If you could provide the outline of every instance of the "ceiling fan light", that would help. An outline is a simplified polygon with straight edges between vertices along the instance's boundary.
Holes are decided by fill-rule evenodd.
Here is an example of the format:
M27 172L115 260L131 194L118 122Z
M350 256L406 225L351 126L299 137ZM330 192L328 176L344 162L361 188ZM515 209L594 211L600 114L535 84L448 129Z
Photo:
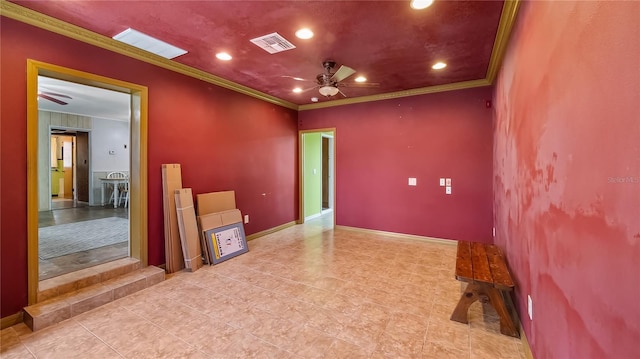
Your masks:
M432 5L434 0L411 0L410 4L411 8L415 9L416 10L421 10L426 8Z
M302 91L302 89L298 87L294 88L292 91L295 93L301 93Z
M321 95L328 97L336 95L339 91L339 90L337 87L333 86L323 86L319 88L319 91Z

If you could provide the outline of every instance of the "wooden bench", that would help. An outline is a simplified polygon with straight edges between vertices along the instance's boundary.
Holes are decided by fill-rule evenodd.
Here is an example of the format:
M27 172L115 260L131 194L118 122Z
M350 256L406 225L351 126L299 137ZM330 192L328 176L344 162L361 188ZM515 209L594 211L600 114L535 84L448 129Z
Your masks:
M513 337L520 337L511 313L513 309L510 293L515 287L502 253L500 249L493 245L463 241L458 241L455 277L458 281L468 282L467 288L462 295L450 319L462 323L468 323L468 310L471 304L480 299L484 303L489 303L494 307L500 318L500 332Z

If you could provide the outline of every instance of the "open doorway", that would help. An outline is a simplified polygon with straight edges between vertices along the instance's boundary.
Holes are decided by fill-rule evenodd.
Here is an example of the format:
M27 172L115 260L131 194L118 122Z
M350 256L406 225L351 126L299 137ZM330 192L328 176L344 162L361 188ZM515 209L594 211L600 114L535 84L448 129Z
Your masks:
M121 193L128 193L128 177L130 161L128 148L130 139L131 95L125 93L44 76L38 76L38 109L39 133L49 133L49 145L41 147L50 149L48 155L39 158L39 196L41 204L38 215L38 240L39 280L42 281L129 256L129 221L128 202L123 200ZM113 172L121 175L117 182L107 181ZM104 198L105 189L110 196L107 205ZM100 196L94 194L100 192Z
M333 140L334 142L333 132L322 133L322 150L321 154L322 158L322 213L325 214L333 210L334 205L333 201L334 197L333 193L334 189L333 176L334 178L334 164L333 160L334 154L334 147Z
M29 305L37 303L41 270L43 266L41 235L40 229L48 224L76 224L85 225L90 221L106 217L126 220L124 228L126 240L119 250L126 256L139 259L142 266L147 266L147 182L146 154L147 142L147 87L27 59L27 154L29 166L27 175L28 271ZM126 123L104 123L104 118L94 117L83 112L69 110L73 98L80 100L89 92L84 90L74 93L61 91L50 84L48 88L41 88L39 81L44 78L116 92L126 96ZM119 198L114 198L111 206L103 206L101 178L106 178L111 169L106 165L98 167L95 155L103 156L103 163L115 163L116 153L127 159L125 164L118 163L126 169L126 206L117 206ZM51 209L52 191L51 175L53 167L63 173L57 175L58 185L62 176L63 189L58 188L58 196L66 200L69 195L79 205L66 211ZM116 145L104 150L94 148L99 138L113 140L113 137L95 134L109 126L126 128L126 134L120 136ZM107 225L101 230L89 230L75 229L76 237L81 233L95 234L112 230L113 226ZM64 110L54 111L39 105L39 101L65 106ZM48 257L60 258L61 245L52 245ZM61 139L60 154L52 144L52 138ZM85 238L84 243L94 242L95 238ZM60 137L52 137L52 131L65 131L54 135ZM55 150L55 162L51 161ZM109 244L98 248L106 249Z
M50 166L51 170L50 175L51 200L50 207L52 209L71 208L89 205L89 191L90 187L89 178L89 132L65 129L52 127L50 130L50 142L51 146L50 155Z
M300 179L300 210L298 223L302 223L322 217L324 222L330 220L332 228L334 226L335 218L335 129L320 129L300 131L299 137Z

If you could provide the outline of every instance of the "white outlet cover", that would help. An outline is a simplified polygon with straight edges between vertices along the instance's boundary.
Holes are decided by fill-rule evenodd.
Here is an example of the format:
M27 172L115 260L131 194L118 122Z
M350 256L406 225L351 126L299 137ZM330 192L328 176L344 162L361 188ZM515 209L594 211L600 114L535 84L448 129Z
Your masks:
M417 179L415 178L408 178L408 185L411 186L416 186L417 184Z
M440 178L439 181L439 185L444 187L445 185L445 178Z
M247 214L245 215L244 216L244 222L245 224L249 223L249 215Z
M531 321L533 316L532 311L533 313L532 304L532 299L530 295L527 296L528 304L527 306L528 314L529 317Z
M445 193L448 195L452 194L452 188L451 186L447 186L445 190Z

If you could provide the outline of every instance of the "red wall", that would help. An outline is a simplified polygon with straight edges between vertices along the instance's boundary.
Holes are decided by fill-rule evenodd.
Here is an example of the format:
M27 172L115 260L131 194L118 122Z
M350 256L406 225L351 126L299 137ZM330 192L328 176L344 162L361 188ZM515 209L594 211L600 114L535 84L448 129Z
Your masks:
M237 206L244 213L250 214L251 222L244 226L248 235L295 220L297 216L297 112L255 99L45 31L3 17L0 23L1 61L1 168L2 173L1 192L1 317L14 314L27 304L26 169L26 62L28 58L147 86L149 91L148 154L149 264L164 264L164 247L161 169L162 163L181 163L184 186L198 193L232 189L236 191Z
M496 243L506 249L510 266L516 277L519 312L535 358L640 358L640 209L640 2L590 2L524 2L495 90L496 113L494 139L495 211L497 232ZM527 318L526 294L531 294L533 301L533 322Z
M460 239L487 242L492 242L492 110L485 108L485 101L491 98L491 88L481 88L448 92L299 112L300 129L336 127L336 221L338 225L449 239ZM439 186L439 177L452 178L452 195L446 195L444 188ZM408 186L408 177L417 177L417 187Z

